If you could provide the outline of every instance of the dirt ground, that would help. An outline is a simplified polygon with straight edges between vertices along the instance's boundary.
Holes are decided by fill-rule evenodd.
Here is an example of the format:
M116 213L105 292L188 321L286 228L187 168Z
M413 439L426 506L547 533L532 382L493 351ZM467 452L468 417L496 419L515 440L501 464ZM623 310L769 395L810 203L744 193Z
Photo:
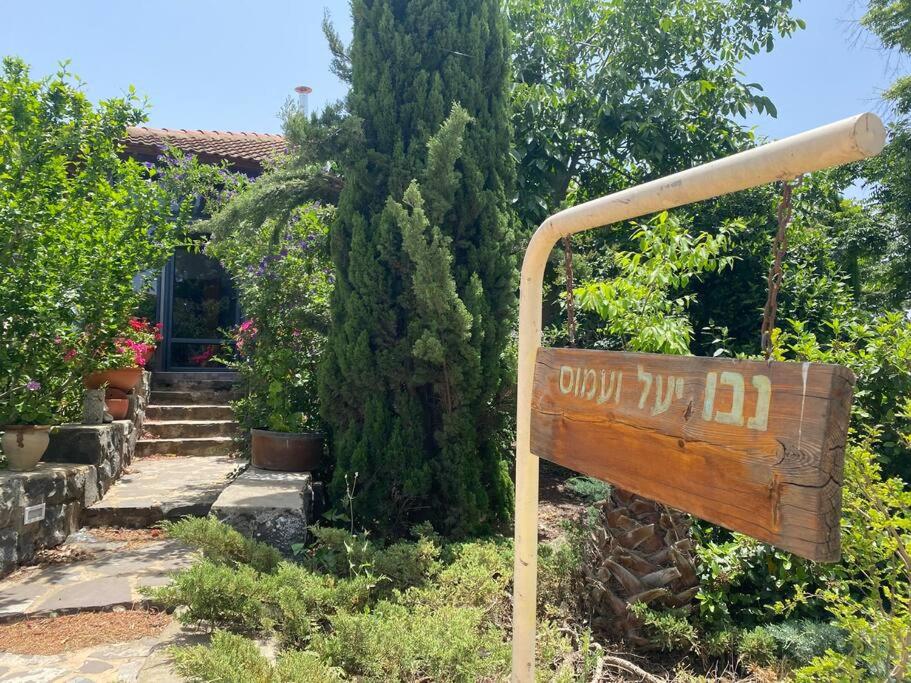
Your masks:
M28 619L0 625L0 652L28 655L54 655L99 645L129 641L160 634L172 621L172 617L163 612L139 610L128 610L117 612L86 612L63 616Z
M565 480L578 475L572 471L542 460L540 468L539 519L539 541L552 542L565 535L564 523L578 518L585 506L584 501L572 491L565 486Z

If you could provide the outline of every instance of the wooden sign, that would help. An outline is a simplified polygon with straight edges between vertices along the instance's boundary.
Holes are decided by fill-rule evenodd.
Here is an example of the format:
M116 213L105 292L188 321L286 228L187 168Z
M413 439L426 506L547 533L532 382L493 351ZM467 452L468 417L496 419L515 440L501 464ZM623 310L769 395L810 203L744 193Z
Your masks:
M787 363L566 349L540 348L537 353L531 414L531 450L535 455L693 514L721 526L747 534L817 562L839 559L839 527L844 449L854 382L853 372L841 366L810 363Z

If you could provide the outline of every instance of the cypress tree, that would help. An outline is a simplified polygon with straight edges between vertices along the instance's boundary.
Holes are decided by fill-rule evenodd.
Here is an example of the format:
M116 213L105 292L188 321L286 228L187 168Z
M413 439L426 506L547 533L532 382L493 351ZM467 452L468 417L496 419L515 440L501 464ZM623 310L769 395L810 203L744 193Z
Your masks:
M321 401L332 435L335 469L330 488L337 500L358 475L354 503L358 524L397 534L416 521L431 521L438 530L457 535L479 531L508 513L512 492L504 452L509 443L504 427L503 394L511 384L509 366L503 356L514 317L516 260L508 201L514 181L507 92L508 48L503 16L497 0L352 0L350 113L362 121L362 132L345 167L346 183L331 232L331 249L337 281L332 303L333 326L321 373Z

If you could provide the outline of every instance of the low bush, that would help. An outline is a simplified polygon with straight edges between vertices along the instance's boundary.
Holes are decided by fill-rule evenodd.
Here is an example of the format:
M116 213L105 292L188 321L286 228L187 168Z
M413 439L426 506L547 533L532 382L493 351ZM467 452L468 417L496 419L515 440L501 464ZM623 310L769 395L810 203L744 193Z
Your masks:
M609 484L595 478L586 476L576 476L569 479L565 482L565 487L589 503L594 503L607 498L610 494L611 488Z
M194 680L255 681L339 680L348 674L366 681L407 680L463 681L502 679L509 671L509 625L511 610L512 551L508 541L491 540L442 545L429 529L418 530L417 539L381 547L345 530L315 529L316 543L298 562L261 563L262 572L252 565L264 552L255 545L240 544L232 530L214 519L167 525L170 533L202 550L206 557L176 575L172 585L146 591L169 609L183 606L181 620L220 628L210 645L176 649L179 672ZM566 681L591 678L595 663L587 632L572 633L543 618L538 635L539 666L545 679ZM261 656L250 636L276 636L282 652L275 666Z
M273 572L282 559L282 555L274 548L266 544L249 539L231 527L227 526L210 516L204 518L188 517L175 522L166 522L161 525L170 537L180 540L188 545L201 551L204 557L215 563L236 566L242 564L247 565L260 572Z
M176 670L190 681L230 683L304 683L342 681L344 677L341 671L326 665L314 653L291 650L283 652L273 666L261 652L254 642L246 638L222 631L215 631L210 646L177 647L172 649Z
M740 657L744 662L759 666L767 666L782 662L793 668L807 665L816 657L823 656L827 651L840 652L844 650L845 632L830 623L802 619L756 627L742 632L739 637L737 646Z
M175 575L170 585L148 589L145 593L155 601L167 608L185 607L179 618L185 623L200 622L211 627L221 627L245 632L262 630L266 614L266 607L259 573L247 565L232 566L214 563L206 558Z
M331 630L327 634L316 636L312 647L327 661L342 668L348 673L377 681L402 680L469 681L503 677L509 670L509 645L503 640L502 632L489 621L483 608L451 605L435 606L422 605L410 606L382 601L370 612L340 613L330 618Z

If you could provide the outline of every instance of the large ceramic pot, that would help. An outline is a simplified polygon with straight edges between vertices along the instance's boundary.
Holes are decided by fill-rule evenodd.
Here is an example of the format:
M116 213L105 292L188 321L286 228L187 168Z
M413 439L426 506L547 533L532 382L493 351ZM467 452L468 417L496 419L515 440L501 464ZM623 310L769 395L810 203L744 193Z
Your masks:
M251 429L252 451L252 463L254 467L271 470L293 472L313 471L319 469L323 456L324 436L319 433L285 433L266 430Z
M126 392L131 391L140 381L142 377L143 369L139 367L129 367L100 371L92 373L84 378L84 386L88 389L98 389L105 385Z
M48 447L50 426L22 425L2 427L3 433L0 442L10 470L17 471L28 471L35 468Z

